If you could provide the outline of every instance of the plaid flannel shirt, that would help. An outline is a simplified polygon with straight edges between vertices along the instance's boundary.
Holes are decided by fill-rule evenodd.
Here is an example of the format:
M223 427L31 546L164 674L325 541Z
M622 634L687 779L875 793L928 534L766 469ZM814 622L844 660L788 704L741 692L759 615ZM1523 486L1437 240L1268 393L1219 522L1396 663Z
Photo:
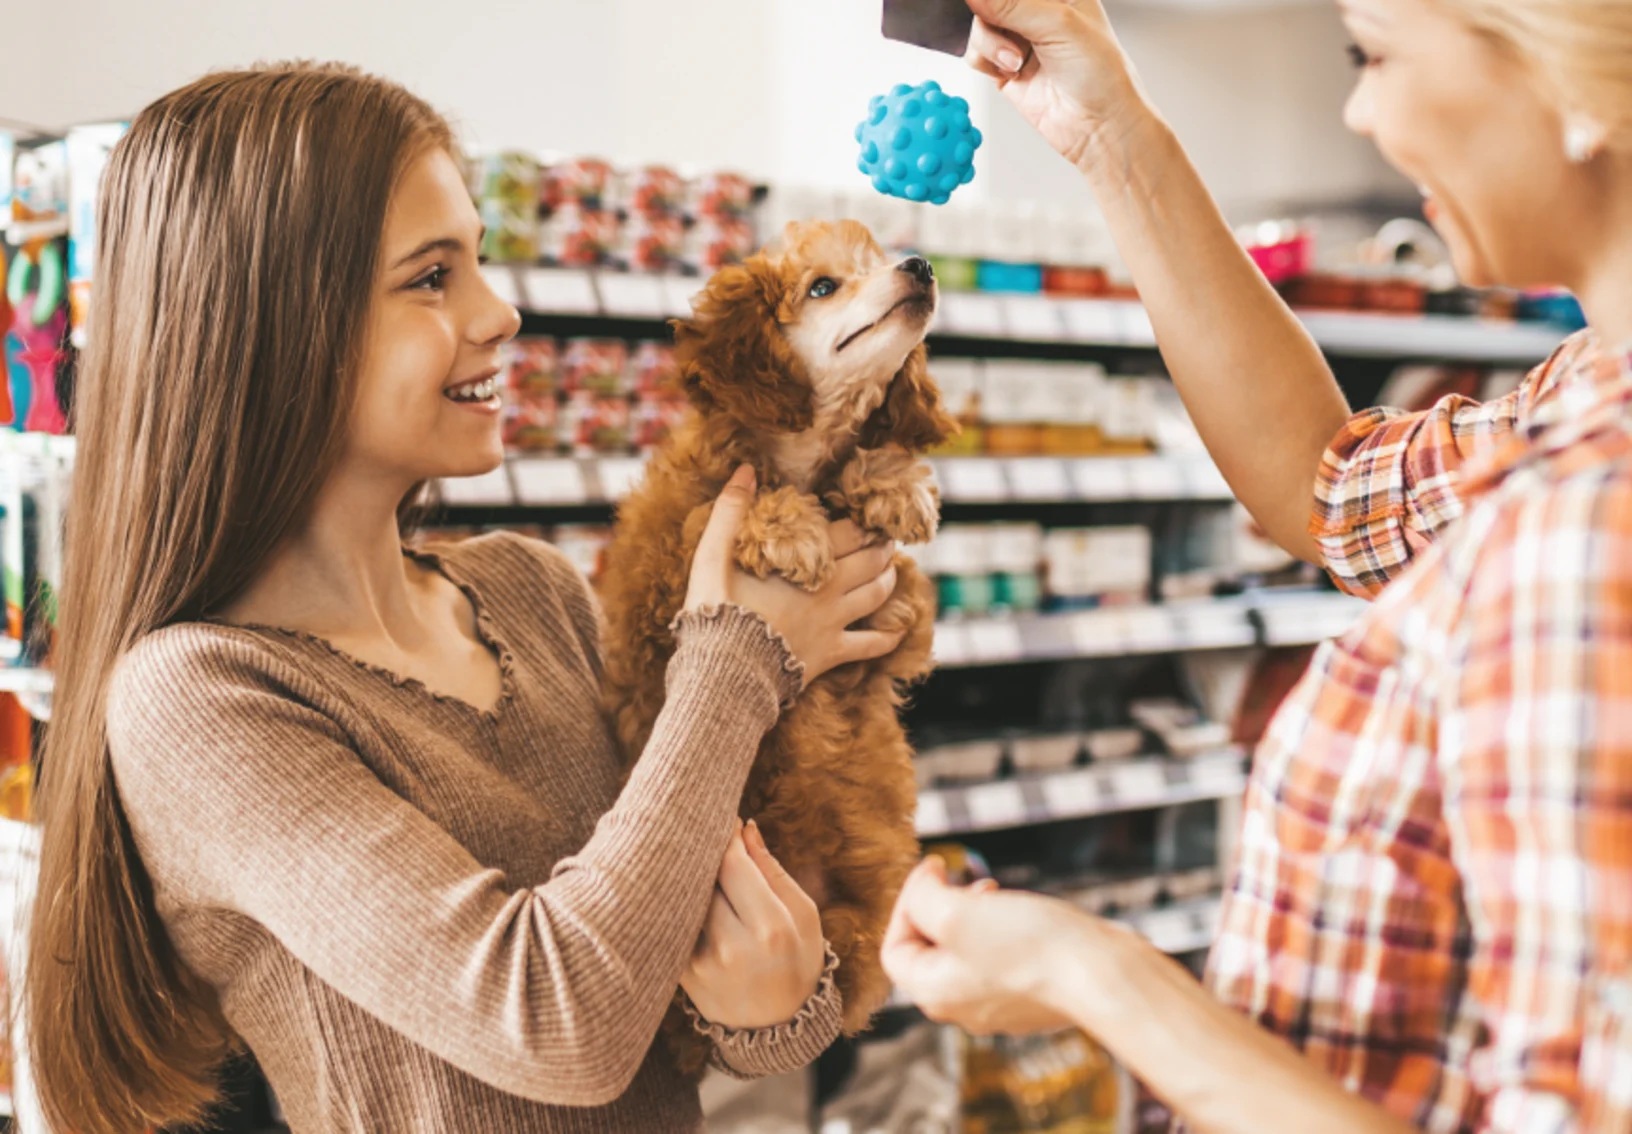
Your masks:
M1207 974L1216 995L1296 1045L1342 1083L1430 1132L1632 1131L1632 359L1598 354L1584 337L1571 342L1509 398L1483 406L1452 398L1421 415L1362 413L1340 435L1322 470L1315 526L1337 577L1362 594L1393 578L1351 632L1322 646L1264 737L1249 786L1235 871Z

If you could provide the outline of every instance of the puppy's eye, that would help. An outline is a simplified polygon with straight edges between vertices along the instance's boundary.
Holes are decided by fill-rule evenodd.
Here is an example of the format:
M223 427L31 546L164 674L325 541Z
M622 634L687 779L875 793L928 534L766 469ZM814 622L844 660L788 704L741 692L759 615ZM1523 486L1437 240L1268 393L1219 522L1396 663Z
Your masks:
M838 290L838 283L829 277L821 277L814 281L809 290L808 294L810 298L819 299L829 296Z

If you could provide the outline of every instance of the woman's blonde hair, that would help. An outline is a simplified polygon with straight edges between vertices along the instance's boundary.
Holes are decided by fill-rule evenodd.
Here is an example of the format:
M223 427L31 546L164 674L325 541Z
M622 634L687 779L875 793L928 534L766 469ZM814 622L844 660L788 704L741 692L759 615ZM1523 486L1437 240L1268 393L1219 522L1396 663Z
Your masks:
M1606 131L1606 142L1618 148L1632 147L1632 4L1626 0L1436 0L1444 8L1514 52L1533 70L1545 95L1566 115L1585 115Z
M404 165L431 146L454 150L449 126L430 106L397 85L343 66L291 63L208 76L157 101L137 115L103 177L98 213L101 247L90 322L95 329L82 364L75 413L80 446L66 533L54 718L44 744L37 804L44 835L26 987L32 1062L45 1115L53 1128L78 1134L126 1134L205 1117L216 1095L215 1072L235 1043L213 992L174 953L123 812L108 755L104 703L114 665L139 638L169 623L201 619L238 594L307 511L335 461L345 434L389 197Z

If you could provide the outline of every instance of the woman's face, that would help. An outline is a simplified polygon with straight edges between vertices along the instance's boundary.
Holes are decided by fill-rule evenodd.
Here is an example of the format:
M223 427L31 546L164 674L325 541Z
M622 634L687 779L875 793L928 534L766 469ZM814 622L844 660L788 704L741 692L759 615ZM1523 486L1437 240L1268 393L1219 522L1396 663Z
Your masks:
M499 350L520 328L517 311L494 294L479 271L480 221L454 159L436 147L409 164L395 190L387 212L350 437L342 467L397 493L422 480L480 474L501 462Z
M1339 0L1340 11L1355 43L1361 75L1344 114L1350 128L1374 141L1386 159L1423 190L1427 217L1447 243L1460 277L1471 286L1539 286L1575 283L1581 273L1581 256L1591 248L1592 180L1565 159L1561 115L1539 95L1530 71L1509 51L1428 0Z

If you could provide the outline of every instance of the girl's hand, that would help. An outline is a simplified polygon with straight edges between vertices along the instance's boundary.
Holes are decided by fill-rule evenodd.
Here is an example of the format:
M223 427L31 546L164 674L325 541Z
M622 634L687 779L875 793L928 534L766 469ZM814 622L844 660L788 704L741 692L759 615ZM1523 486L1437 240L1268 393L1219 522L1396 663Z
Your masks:
M819 912L815 904L770 853L752 821L733 838L724 858L705 926L681 985L700 1014L710 1022L737 1029L769 1028L792 1019L817 990L825 964L825 948Z
M1082 1018L1083 990L1112 977L1127 948L1144 948L1144 943L1120 927L1085 914L1064 903L1036 895L998 892L995 883L981 882L967 888L948 885L942 860L930 857L913 872L899 897L883 946L883 965L895 984L931 1019L956 1025L973 1034L1033 1034L1077 1025L1094 1031L1094 1020Z
M968 0L976 18L966 58L970 65L995 79L1006 97L1055 149L1081 169L1099 132L1125 133L1148 109L1131 62L1126 58L1098 0Z
M883 656L900 644L902 634L848 629L879 609L895 589L894 549L889 546L865 546L859 529L850 521L837 521L828 529L837 564L829 583L810 593L779 578L759 579L735 566L737 534L753 500L755 480L751 467L739 468L716 501L694 557L684 608L731 602L756 612L784 637L793 655L804 664L806 682L841 664Z

